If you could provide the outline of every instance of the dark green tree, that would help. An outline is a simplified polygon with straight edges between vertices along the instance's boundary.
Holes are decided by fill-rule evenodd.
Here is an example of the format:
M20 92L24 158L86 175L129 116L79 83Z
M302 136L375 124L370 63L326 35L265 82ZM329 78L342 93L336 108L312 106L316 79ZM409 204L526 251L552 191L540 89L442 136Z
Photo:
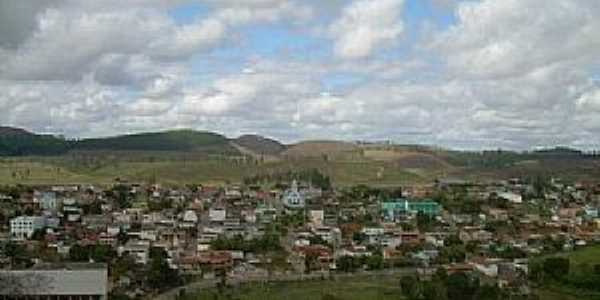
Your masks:
M446 287L443 281L432 280L432 281L427 282L423 283L423 290L422 294L424 300L444 300L448 299L447 296L447 292Z
M150 259L149 267L146 274L147 274L146 281L147 286L160 291L179 285L181 280L177 271L170 268L167 258L168 258L166 251L161 248L155 247L151 249L149 257Z
M89 261L90 257L90 251L89 247L82 246L78 244L74 244L69 250L69 259L70 261L79 262L85 262Z
M556 257L552 257L544 260L543 266L544 274L553 279L558 280L569 274L570 266L570 261L568 258Z
M447 294L449 300L467 300L474 299L475 294L478 289L479 285L478 280L472 277L465 273L453 273L448 276L447 283Z
M403 276L400 280L400 285L402 294L410 300L420 299L420 293L421 295L420 287L420 283L416 277L412 276Z

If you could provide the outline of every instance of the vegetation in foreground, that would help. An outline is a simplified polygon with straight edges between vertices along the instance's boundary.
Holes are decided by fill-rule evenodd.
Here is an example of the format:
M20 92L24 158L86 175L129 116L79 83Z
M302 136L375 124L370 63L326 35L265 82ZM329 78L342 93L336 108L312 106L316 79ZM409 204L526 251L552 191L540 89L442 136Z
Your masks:
M529 279L538 285L540 290L540 295L547 297L539 299L600 299L600 257L600 245L594 245L577 250L567 254L562 254L532 261L530 265Z
M220 294L217 290L205 290L195 293L189 293L178 300L219 300L224 299L255 300L268 300L275 299L298 300L312 299L319 300L334 300L338 299L355 300L371 299L376 300L390 300L402 299L398 278L394 277L367 277L363 278L346 279L338 281L327 280L292 283L247 284L236 288L229 288Z

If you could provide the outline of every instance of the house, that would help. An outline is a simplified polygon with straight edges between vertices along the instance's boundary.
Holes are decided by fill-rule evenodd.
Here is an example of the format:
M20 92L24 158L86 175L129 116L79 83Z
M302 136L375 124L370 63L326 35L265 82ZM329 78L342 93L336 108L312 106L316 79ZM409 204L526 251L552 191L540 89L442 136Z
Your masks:
M429 265L431 261L435 260L439 255L439 252L436 250L423 250L416 253L414 253L410 256L414 259L425 265Z
M590 219L593 219L598 218L599 215L598 208L589 206L585 206L584 209L585 216Z
M248 223L253 224L257 222L257 215L255 210L253 209L246 209L248 210L243 210L241 213L241 217L243 217L244 222Z
M321 245L310 245L308 246L298 246L293 248L292 254L289 258L289 262L300 272L304 272L307 264L306 262L309 261L312 269L317 270L325 271L335 267L333 256L331 251L328 247Z
M255 212L257 219L260 223L270 223L275 220L276 220L277 216L277 209L273 207L263 205L259 204L256 209Z
M467 243L471 241L476 241L484 243L488 242L493 238L493 234L490 232L482 229L478 227L466 226L459 233L459 239L464 242Z
M400 238L401 244L416 245L420 244L422 238L421 234L417 231L412 231L414 232L404 232L400 233Z
M365 238L365 242L372 245L377 245L381 244L382 240L383 240L385 231L384 228L374 228L366 227L368 228L363 228L361 231Z
M13 197L12 196L0 193L0 202L9 202L13 201Z
M498 275L498 263L502 261L498 259L493 259L477 258L479 259L474 259L471 263L474 269L478 272L488 277L497 277Z
M36 216L20 216L10 220L10 231L11 237L18 240L22 240L31 238L33 234L36 230L42 230L46 225L46 221L44 217Z
M401 235L395 232L391 232L387 231L384 234L383 238L381 240L381 246L385 247L386 248L394 249L401 245L402 241L401 239Z
M223 208L211 208L209 211L209 218L210 222L223 222L226 220L227 214L225 209Z
M312 233L328 243L331 244L335 245L340 243L341 239L341 232L339 228L335 227L327 227L323 226L321 227L317 227L312 229Z
M444 267L446 270L447 274L452 275L450 274L459 273L472 272L474 269L472 264L464 263L452 263L454 264L445 265Z
M521 204L523 200L521 194L519 194L511 192L502 192L498 193L498 195L499 198L504 199L512 203L517 204Z
M508 220L509 218L508 210L495 208L491 208L487 210L487 214L490 218L491 220L504 221Z
M324 221L325 215L323 210L310 210L309 215L309 219L311 223L315 226L322 226Z
M580 210L581 212L581 208L560 208L558 212L558 216L561 218L566 219L574 219L577 215Z
M335 252L335 257L338 258L347 256L354 257L368 257L372 256L372 252L368 251L366 247L364 246L356 246L352 247L346 247L339 250Z
M183 256L176 260L176 263L179 269L185 274L199 274L212 273L219 270L230 270L233 266L233 257L230 251L206 251L204 252L199 252L193 255Z
M124 246L120 246L117 252L120 257L125 254L129 254L134 260L138 264L147 264L149 259L150 245L149 241L129 240Z
M199 220L197 214L192 210L188 210L186 211L185 211L182 218L182 222L179 225L180 227L185 228L195 228Z

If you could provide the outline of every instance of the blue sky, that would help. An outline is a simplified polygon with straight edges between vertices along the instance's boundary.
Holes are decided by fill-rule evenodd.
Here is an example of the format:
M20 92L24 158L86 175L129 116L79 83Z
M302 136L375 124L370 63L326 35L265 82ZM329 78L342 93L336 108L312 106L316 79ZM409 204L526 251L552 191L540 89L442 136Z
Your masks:
M398 143L417 143L464 149L502 148L525 149L542 146L563 145L590 149L599 147L600 113L600 45L597 41L600 28L600 2L593 0L327 0L148 0L138 1L100 0L96 1L52 0L36 2L16 1L0 2L0 101L0 123L40 132L57 133L72 137L90 137L178 128L212 130L231 137L252 132L292 143L304 139L392 140Z

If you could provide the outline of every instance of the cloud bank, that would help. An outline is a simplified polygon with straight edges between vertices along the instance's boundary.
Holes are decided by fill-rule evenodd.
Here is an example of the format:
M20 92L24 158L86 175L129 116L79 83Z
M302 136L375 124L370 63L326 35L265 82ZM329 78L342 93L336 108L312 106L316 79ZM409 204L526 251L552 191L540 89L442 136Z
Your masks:
M50 0L37 2L9 1L0 3L0 124L75 137L86 137L175 128L214 130L230 136L255 132L290 142L309 138L391 140L401 143L419 143L471 149L496 148L524 149L555 144L597 149L600 145L600 76L600 2L593 0L522 0L440 1L367 0L339 1L259 0L239 1L227 0L179 1L173 0L99 1Z

